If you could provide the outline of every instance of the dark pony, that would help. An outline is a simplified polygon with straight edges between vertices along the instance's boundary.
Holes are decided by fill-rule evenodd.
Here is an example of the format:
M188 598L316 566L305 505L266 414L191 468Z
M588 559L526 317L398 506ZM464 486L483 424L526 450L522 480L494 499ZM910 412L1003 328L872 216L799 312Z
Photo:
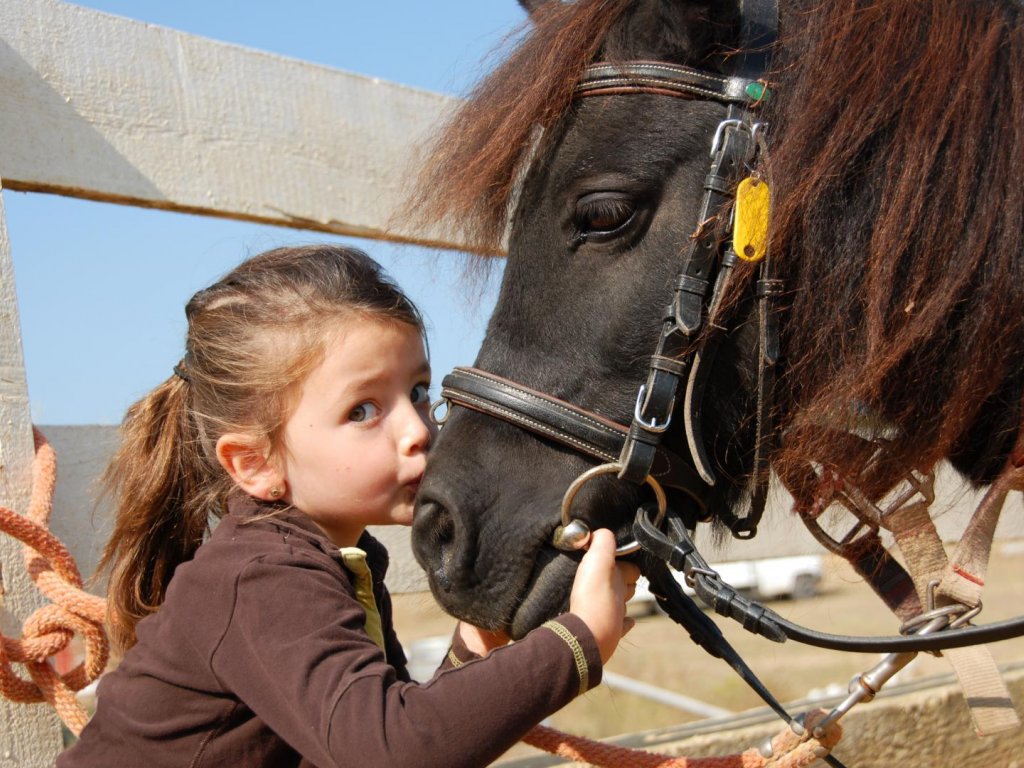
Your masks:
M1024 92L1024 10L1015 0L841 0L837 2L780 2L780 38L768 79L772 95L764 110L769 146L759 171L773 183L770 251L784 288L780 316L782 362L775 396L771 466L778 475L797 484L809 463L858 480L863 491L878 499L912 468L927 469L945 459L976 486L991 482L1011 455L1024 417ZM628 424L683 247L697 227L695 206L720 105L644 94L574 99L574 87L591 61L657 60L723 72L736 52L738 17L734 3L641 0L532 3L531 30L505 63L478 87L441 134L420 186L418 215L458 222L481 252L499 253L507 231L509 265L477 366ZM457 615L520 635L563 604L574 560L547 545L565 486L589 463L571 452L465 409L454 408L433 455L415 526L416 551L440 600ZM712 492L712 505L745 505L753 439L752 304L746 287L728 298L730 323L704 403L709 445L722 480ZM643 493L610 481L579 503L594 523L625 526ZM878 442L849 437L866 432L884 439L884 456L877 458Z

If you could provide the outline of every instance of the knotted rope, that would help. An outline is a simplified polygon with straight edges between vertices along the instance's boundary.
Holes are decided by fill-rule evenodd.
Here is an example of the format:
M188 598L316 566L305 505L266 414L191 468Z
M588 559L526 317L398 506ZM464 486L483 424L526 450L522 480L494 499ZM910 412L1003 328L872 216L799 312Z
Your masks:
M742 753L719 757L672 757L577 737L543 726L534 727L522 740L526 743L569 760L603 768L805 768L829 753L843 734L837 722L829 724L821 738L810 736L816 724L828 714L823 710L815 710L807 714L803 734L798 734L788 727L771 739L770 756L766 756L756 747Z
M108 641L103 627L106 614L106 600L85 592L76 563L66 548L48 529L56 480L56 455L40 431L34 429L35 454L32 471L32 490L27 515L0 506L0 530L22 542L26 569L37 587L51 602L35 611L24 623L20 639L9 638L0 633L0 695L17 703L49 702L70 730L78 736L89 716L73 694L99 677L106 665L109 653ZM86 660L62 676L51 665L49 658L64 649L77 633L85 640ZM21 663L31 676L30 680L19 677L11 663Z

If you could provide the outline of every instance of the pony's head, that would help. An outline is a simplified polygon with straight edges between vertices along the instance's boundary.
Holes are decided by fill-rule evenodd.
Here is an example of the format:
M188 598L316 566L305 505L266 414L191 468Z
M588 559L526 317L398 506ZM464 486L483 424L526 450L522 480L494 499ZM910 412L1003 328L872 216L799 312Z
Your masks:
M669 503L694 519L741 518L750 505L759 427L774 426L762 439L782 477L801 478L808 462L855 474L868 459L864 441L836 439L869 426L886 436L889 453L865 481L871 492L883 492L907 468L949 457L977 482L991 477L1011 445L1020 421L1024 324L1019 240L1024 220L1024 146L1014 92L971 87L978 82L1012 82L1024 63L1019 5L935 0L931 3L834 3L811 12L783 4L774 71L767 77L771 98L757 119L768 126L768 153L737 173L770 180L774 191L770 253L783 290L776 312L782 354L769 422L760 419L762 334L756 286L759 265L737 261L715 307L700 308L701 328L672 350L686 365L703 353L700 387L680 387L678 412L661 440L662 463L693 455L704 484L668 491ZM732 208L706 210L710 150L730 113L728 101L640 86L637 72L584 96L579 88L593 62L651 62L690 67L715 78L734 74L745 26L739 3L646 0L530 3L532 28L505 64L480 85L443 134L424 183L423 212L459 222L482 251L497 252L507 231L508 259L500 295L475 367L491 374L490 392L516 381L511 397L585 410L598 431L630 423L673 302L695 240L713 244L727 231ZM502 406L473 407L470 397L451 407L421 488L414 526L414 550L440 603L456 616L519 636L565 607L578 555L551 546L566 488L601 459L540 428L528 432L489 414ZM629 537L637 507L652 500L649 488L605 474L588 483L572 498L572 516ZM713 285L723 268L718 258L699 278ZM698 446L680 425L699 420Z

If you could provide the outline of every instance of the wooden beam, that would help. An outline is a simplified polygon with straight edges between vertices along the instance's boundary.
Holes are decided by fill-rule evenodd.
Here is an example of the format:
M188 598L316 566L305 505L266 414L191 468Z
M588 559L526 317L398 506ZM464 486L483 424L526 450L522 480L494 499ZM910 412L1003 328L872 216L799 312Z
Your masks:
M52 0L2 0L0 13L0 176L8 189L48 192L103 201L232 218L340 234L457 248L464 244L458 233L412 230L399 216L391 227L414 168L415 149L455 102L449 97L159 27Z

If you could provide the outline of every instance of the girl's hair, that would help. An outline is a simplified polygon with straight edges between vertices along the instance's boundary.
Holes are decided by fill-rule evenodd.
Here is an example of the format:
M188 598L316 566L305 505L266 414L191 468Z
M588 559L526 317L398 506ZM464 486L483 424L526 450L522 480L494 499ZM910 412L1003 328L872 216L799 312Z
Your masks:
M422 318L413 304L372 259L360 251L330 244L275 249L248 259L217 282L192 296L185 309L188 326L184 356L171 377L129 408L121 427L122 444L104 475L105 488L117 504L114 528L99 567L110 572L108 614L112 639L123 650L134 644L136 622L159 608L176 567L191 558L217 518L224 514L234 483L216 460L216 440L230 431L249 435L272 451L279 449L284 427L302 381L323 359L326 339L340 321L355 318L407 324L424 333Z

